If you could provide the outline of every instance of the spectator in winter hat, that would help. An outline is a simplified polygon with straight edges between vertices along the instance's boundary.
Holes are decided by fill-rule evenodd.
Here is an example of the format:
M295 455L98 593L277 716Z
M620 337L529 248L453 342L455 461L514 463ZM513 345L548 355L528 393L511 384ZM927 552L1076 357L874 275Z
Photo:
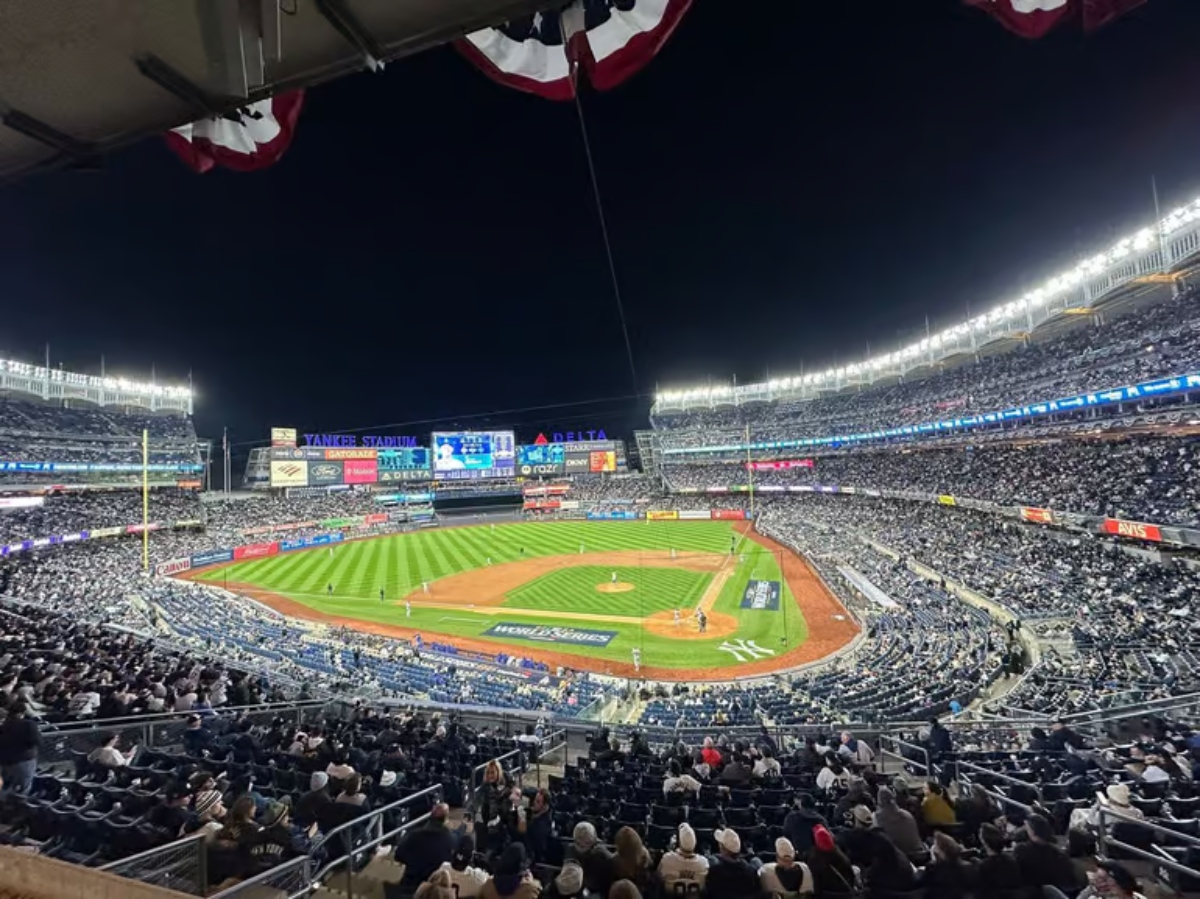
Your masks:
M572 842L566 849L566 857L577 860L583 869L585 885L588 891L606 895L614 880L613 856L599 841L594 827L590 822L584 821L575 825Z
M696 845L696 835L692 827L686 823L679 826L676 848L663 854L659 864L658 873L668 893L674 893L676 883L695 884L699 890L704 890L709 864L708 859L695 853Z
M857 880L850 861L837 846L831 832L823 825L817 825L813 827L812 839L813 845L807 855L806 862L813 878L814 892L819 895L825 892L838 893L850 893Z

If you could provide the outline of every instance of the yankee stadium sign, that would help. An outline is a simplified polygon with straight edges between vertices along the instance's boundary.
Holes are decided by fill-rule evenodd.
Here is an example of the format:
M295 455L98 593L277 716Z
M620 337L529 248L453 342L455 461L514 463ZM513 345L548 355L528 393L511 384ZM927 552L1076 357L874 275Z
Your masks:
M353 435L327 434L305 434L303 436L306 445L317 447L352 448L358 447L377 448L414 448L420 446L416 436Z

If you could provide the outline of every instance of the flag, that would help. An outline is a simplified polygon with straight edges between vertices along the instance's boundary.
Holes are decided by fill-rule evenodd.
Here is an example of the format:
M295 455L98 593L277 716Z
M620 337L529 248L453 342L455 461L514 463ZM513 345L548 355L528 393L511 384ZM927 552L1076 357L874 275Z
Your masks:
M474 32L455 43L459 51L498 83L554 100L571 100L575 95L580 71L597 91L615 88L649 63L670 37L693 0L574 0L559 9L538 13Z
M1076 17L1080 20L1085 31L1091 31L1111 22L1130 10L1142 4L1146 0L963 0L969 5L985 10L1011 31L1025 38L1041 38L1061 22Z
M299 90L249 104L223 116L205 119L174 129L164 136L169 146L194 172L205 173L218 166L241 172L263 169L278 161L291 143L305 93Z

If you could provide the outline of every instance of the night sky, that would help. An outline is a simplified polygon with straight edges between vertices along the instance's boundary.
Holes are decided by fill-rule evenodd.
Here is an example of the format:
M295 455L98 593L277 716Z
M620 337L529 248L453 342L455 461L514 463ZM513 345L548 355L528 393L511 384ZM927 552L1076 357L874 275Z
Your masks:
M193 175L155 140L110 158L102 172L40 175L0 190L0 252L6 315L0 352L39 362L49 340L53 364L96 373L103 352L110 372L179 382L194 373L200 435L261 441L270 426L417 434L491 410L494 424L605 429L619 437L642 425L655 386L683 387L708 377L746 381L837 364L897 346L930 319L936 328L1011 298L1152 219L1151 175L1156 175L1164 210L1200 195L1200 2L1158 0L1096 35L1065 29L1040 42L1025 42L953 0L912 3L775 3L746 18L739 3L699 0L657 60L622 89L584 98L638 368L635 392L617 317L573 105L554 104L495 85L448 47L394 64L382 75L359 74L310 91L295 143L279 165L263 173Z

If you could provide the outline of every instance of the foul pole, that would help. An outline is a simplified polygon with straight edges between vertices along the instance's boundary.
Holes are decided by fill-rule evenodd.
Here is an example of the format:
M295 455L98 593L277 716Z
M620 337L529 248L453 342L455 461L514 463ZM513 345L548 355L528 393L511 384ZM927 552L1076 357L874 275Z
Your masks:
M144 573L149 571L149 562L148 541L149 537L148 522L149 499L148 488L148 429L143 429L142 443L142 564Z
M749 517L753 519L754 509L754 496L753 471L750 442L750 428L747 423L745 430L745 437L747 453L747 468L749 491Z

